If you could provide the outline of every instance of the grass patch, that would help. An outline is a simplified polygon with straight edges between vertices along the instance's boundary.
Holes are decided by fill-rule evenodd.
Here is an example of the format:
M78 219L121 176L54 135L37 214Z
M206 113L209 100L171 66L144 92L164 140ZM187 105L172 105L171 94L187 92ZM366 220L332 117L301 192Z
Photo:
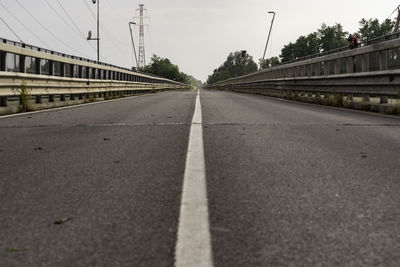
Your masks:
M30 94L29 91L26 86L25 82L24 81L21 85L20 90L20 104L18 110L20 112L27 112L32 110L32 108L30 104L29 103Z
M333 105L337 107L342 107L344 106L343 95L338 93L336 93L333 97Z
M370 103L366 102L363 101L361 104L361 109L367 111L368 111L372 108L371 107Z
M400 115L400 104L395 104L392 109L392 114L395 115Z
M96 101L94 94L89 94L89 97L85 97L84 102L85 103L92 103Z
M320 95L319 96L315 96L313 100L314 103L317 104L321 105L322 103L322 99Z
M105 94L105 100L112 100L113 99L112 94L108 91L106 91Z

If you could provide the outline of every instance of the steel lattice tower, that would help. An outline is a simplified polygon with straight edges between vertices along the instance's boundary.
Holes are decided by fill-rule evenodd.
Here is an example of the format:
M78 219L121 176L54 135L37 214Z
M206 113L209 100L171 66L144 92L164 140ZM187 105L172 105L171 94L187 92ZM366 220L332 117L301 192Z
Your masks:
M146 63L145 56L145 45L144 20L144 13L145 9L144 8L144 4L139 4L139 9L136 10L138 10L140 15L139 18L139 68L141 68L145 67Z

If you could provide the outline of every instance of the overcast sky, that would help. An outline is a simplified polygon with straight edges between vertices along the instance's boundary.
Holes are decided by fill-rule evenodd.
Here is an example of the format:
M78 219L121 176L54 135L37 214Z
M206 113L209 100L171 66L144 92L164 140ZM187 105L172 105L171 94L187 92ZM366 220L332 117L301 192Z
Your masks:
M381 21L387 18L400 3L400 0L336 0L332 1L320 0L296 1L290 0L144 0L100 0L102 25L105 32L101 31L101 60L120 66L129 67L134 66L128 24L135 15L135 10L140 2L144 3L150 18L147 22L146 33L146 59L148 63L152 54L168 58L184 72L204 81L218 67L223 63L230 52L246 49L256 62L262 57L272 16L266 12L270 10L277 12L267 56L279 56L281 48L286 44L297 39L299 35L305 35L317 30L323 22L329 25L340 22L346 31L355 32L359 27L358 23L361 18L377 18ZM92 30L96 34L95 20L85 4L86 1L95 13L95 6L91 0L58 0L76 24L79 32L71 23L56 0L0 0L0 15L24 42L42 47L46 47L61 52L96 59L95 41L89 43L81 35L87 36L87 31ZM14 40L18 39L0 20L0 37ZM28 9L38 22L33 19L18 3L19 2ZM392 14L391 19L395 18L397 14ZM46 31L39 23L47 27Z

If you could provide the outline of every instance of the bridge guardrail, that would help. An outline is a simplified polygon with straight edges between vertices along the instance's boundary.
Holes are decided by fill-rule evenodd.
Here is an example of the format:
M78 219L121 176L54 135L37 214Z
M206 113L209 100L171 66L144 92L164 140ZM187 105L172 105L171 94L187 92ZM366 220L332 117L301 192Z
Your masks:
M239 91L250 93L257 93L288 98L304 99L313 102L333 102L319 99L329 99L333 97L339 102L352 107L367 106L380 111L399 109L400 102L400 39L392 39L354 49L281 65L257 72L208 85L208 88ZM375 104L387 105L385 107L375 105Z
M0 107L7 107L9 100L13 100L17 98L21 98L21 88L28 90L30 98L35 98L35 104L41 104L43 100L42 95L50 102L54 102L55 98L65 101L66 98L73 100L77 99L84 99L90 97L105 98L109 95L129 95L140 93L160 90L181 89L186 89L187 85L160 77L148 74L138 72L104 63L98 62L80 57L76 57L4 39L0 39Z

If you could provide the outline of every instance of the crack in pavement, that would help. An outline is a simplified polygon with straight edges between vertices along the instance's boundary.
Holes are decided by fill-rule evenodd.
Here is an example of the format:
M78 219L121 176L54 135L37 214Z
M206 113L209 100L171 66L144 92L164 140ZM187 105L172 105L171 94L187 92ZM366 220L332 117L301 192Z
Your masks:
M122 124L84 124L56 125L12 125L0 126L0 129L4 129L37 128L56 128L91 127L136 127L159 126L177 126L186 125L188 126L192 124L190 123L176 122L178 123L136 123L128 124L130 123ZM204 126L334 126L357 127L400 127L400 124L374 124L340 123L325 124L311 123L248 123L211 123L203 123Z

